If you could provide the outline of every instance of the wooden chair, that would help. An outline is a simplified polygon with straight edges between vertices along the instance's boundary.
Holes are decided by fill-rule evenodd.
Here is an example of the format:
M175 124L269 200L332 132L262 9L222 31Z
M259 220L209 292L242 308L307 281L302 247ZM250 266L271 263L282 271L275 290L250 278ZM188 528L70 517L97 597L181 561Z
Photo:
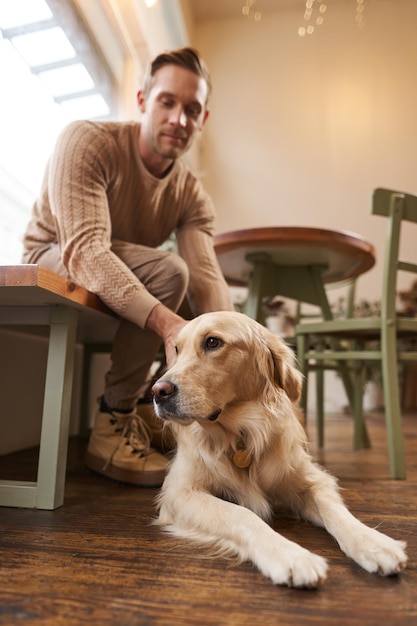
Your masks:
M320 359L314 362L308 361L303 371L305 375L305 380L300 401L300 405L307 421L308 403L308 374L311 372L315 374L316 406L317 443L320 448L324 446L324 411L325 395L324 388L326 371L332 371L340 373L340 362L326 358L326 360ZM329 289L343 289L345 303L342 310L337 314L337 319L353 318L354 310L356 283L356 277L340 283L332 284ZM369 437L361 410L355 418L358 424L355 429L353 445L354 449L371 447ZM303 303L297 302L296 324L305 323L313 318L315 322L322 321L321 312L305 314ZM349 371L346 366L343 372L345 385L344 386L348 401L353 414L355 415L355 400L352 386L349 376ZM319 335L311 335L309 340L312 344L308 347L317 351L324 351L326 346L326 338ZM292 344L297 342L297 337L288 341Z
M406 471L402 435L398 367L399 361L417 362L417 352L412 345L412 340L417 340L417 319L397 316L396 310L396 287L398 270L417 274L417 264L399 260L401 226L403 221L417 223L417 197L404 193L383 189L376 189L373 195L372 213L387 218L387 227L380 316L376 317L334 320L312 323L299 323L296 328L298 358L301 370L306 374L310 363L330 360L342 363L350 362L355 364L353 380L355 428L359 430L362 422L363 388L363 369L365 364L371 362L380 362L382 366L386 422L391 476L398 479L406 478ZM314 350L314 343L310 340L312 336L325 339L326 349ZM356 344L352 349L343 348L343 339ZM369 349L369 341L378 340L379 349ZM398 342L399 338L407 340L401 346Z

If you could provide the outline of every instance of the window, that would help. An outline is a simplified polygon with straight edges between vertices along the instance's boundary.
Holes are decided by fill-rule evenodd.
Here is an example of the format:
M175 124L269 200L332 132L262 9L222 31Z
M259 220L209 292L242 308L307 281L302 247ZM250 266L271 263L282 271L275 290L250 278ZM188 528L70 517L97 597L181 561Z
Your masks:
M58 0L13 0L13 2L0 2L0 82L2 89L0 106L0 263L19 263L21 256L21 238L29 217L31 206L39 190L45 165L60 131L71 119L107 119L116 116L116 88L109 68L71 3Z

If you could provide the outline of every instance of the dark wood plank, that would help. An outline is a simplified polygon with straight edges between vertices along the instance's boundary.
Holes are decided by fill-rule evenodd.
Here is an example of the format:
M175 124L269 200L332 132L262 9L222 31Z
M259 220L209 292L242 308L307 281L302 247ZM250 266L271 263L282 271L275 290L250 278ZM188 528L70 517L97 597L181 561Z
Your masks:
M333 540L325 531L298 520L283 517L274 521L274 528L289 538L326 557L330 565L329 577L319 591L304 591L275 587L249 564L234 565L221 558L211 558L206 550L168 536L153 524L155 489L139 489L112 482L88 472L83 465L85 442L72 439L69 455L65 504L55 512L0 508L0 543L3 564L0 570L0 624L24 624L48 626L69 626L98 624L102 626L168 625L253 626L316 624L321 625L397 625L417 623L416 522L417 492L417 415L404 417L408 477L406 481L390 480L383 415L377 414L368 417L373 449L352 452L352 421L347 416L326 419L326 446L320 453L312 443L312 452L330 471L339 477L346 501L353 513L363 521L407 542L410 561L409 568L400 576L386 579L366 573L342 554ZM19 478L34 471L37 455L29 451L0 458L0 475ZM315 440L314 422L309 425L310 439Z

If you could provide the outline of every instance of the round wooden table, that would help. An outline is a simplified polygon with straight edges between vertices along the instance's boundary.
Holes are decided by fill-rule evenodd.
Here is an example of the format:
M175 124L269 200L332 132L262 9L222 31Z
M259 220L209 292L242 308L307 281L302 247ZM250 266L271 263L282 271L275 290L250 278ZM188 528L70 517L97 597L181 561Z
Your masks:
M331 319L331 313L324 287L326 283L339 282L355 278L370 269L375 263L375 247L360 236L350 232L308 227L290 227L284 226L255 228L224 232L215 236L214 245L219 262L226 279L230 285L241 286L247 285L249 289L246 313L261 322L263 316L261 310L264 297L279 295L320 306L325 319Z

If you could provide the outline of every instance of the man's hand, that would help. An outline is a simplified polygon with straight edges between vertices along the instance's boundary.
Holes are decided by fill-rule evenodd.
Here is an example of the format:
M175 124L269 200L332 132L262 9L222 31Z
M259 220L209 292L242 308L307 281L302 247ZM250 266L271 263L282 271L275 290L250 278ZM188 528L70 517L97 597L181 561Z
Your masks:
M162 304L157 304L152 310L146 322L146 328L155 332L164 340L166 360L168 369L173 364L176 354L175 349L176 339L179 332L188 322Z

